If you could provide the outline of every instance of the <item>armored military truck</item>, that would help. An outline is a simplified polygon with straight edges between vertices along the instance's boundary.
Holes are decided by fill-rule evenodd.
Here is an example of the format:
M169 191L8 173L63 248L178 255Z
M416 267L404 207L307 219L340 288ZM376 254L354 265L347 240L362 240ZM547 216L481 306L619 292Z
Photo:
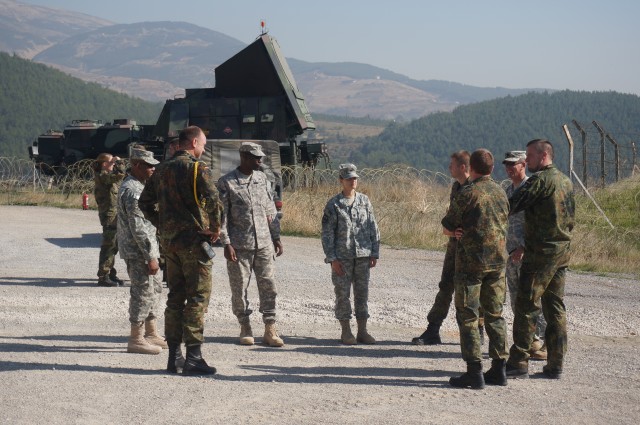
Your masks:
M36 162L41 172L50 175L55 174L57 169L62 165L64 155L62 142L64 138L63 132L56 130L49 130L38 137L28 149L30 158Z
M154 139L152 133L153 125L138 125L133 119L115 119L110 123L104 123L100 120L80 119L71 121L62 132L50 131L40 136L29 148L29 156L45 172L63 168L83 159L95 159L100 153L107 152L117 156L127 157L129 144L135 143L143 145L149 150L153 151L155 156L162 159L163 151L163 142Z

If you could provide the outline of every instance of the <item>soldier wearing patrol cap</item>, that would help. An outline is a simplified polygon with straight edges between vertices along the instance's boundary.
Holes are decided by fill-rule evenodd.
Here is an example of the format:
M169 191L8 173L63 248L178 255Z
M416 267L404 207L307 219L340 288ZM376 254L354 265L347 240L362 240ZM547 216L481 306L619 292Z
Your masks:
M368 287L371 268L376 266L379 257L380 235L378 227L369 198L356 190L359 176L355 164L340 164L339 181L342 189L340 193L330 199L325 206L322 219L322 244L325 255L325 262L331 264L331 275L335 293L335 315L342 327L341 342L346 345L352 345L358 342L366 344L375 344L376 340L367 332L368 306ZM357 337L353 336L350 325L352 314L350 294L353 285L354 307L358 328Z
M270 185L264 172L260 171L262 159L265 155L259 144L245 141L240 148L240 166L220 178L217 185L224 212L220 236L224 249L231 291L232 310L239 322L241 330L239 339L240 345L254 345L254 339L250 322L251 308L247 295L247 291L252 273L255 273L260 303L259 308L265 327L263 342L272 347L281 347L285 343L276 331L276 284L274 274L275 257L282 255L283 247L280 237L280 225Z
M525 214L523 210L509 216L509 220L506 245L508 254L506 269L506 279L509 292L512 311L515 311L515 301L517 297L519 276L525 244L524 239ZM522 187L528 179L526 172L526 151L511 151L506 153L503 163L507 175L512 183L505 189L508 198L511 198L515 191ZM547 356L546 347L541 340L540 336L544 336L546 326L546 322L542 314L539 314L536 324L536 332L530 351L529 349L530 358L536 360L546 360Z
M117 239L120 256L125 261L131 284L129 308L129 318L131 325L131 335L128 342L127 351L132 353L149 354L159 354L167 345L164 338L157 334L157 318L160 314L160 302L162 291L162 285L158 275L160 253L155 228L151 222L145 219L138 206L138 200L146 182L155 171L155 167L159 162L153 156L152 152L134 148L129 155L131 167L118 192L117 216L118 220L117 231Z

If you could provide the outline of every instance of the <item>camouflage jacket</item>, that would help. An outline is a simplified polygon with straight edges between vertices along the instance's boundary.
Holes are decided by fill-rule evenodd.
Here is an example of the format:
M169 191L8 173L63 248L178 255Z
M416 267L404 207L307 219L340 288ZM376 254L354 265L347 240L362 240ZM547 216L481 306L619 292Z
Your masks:
M543 261L551 256L562 255L569 252L571 235L575 222L575 203L572 184L568 177L559 171L554 165L550 164L530 177L524 185L514 193L510 199L511 211L512 215L523 210L525 214L525 254L523 261Z
M517 248L525 246L524 233L525 216L523 211L510 215L508 219L508 226L506 247L509 254L516 250ZM523 186L528 179L528 176L525 176L523 181L515 188L512 182L505 190L507 197L511 198L514 192L519 188Z
M465 182L462 184L455 180L454 181L451 188L450 195L449 200L450 198L450 202L449 207L453 201L453 200L460 190L464 187L469 184L469 179L467 178ZM449 239L449 243L453 243L457 242L456 238L454 237L450 237Z
M94 176L94 195L98 210L99 219L102 226L115 226L117 219L117 198L119 187L125 176L125 166L123 161L117 161L112 172L102 171Z
M459 227L463 229L463 235L458 241L456 249L456 271L476 272L493 271L503 268L506 263L506 235L508 222L509 204L504 190L488 176L482 176L463 187L453 200L446 215L442 220L442 224L448 231L454 231Z
M325 255L325 262L329 263L337 259L351 259L363 257L370 257L379 258L380 238L379 230L369 198L364 194L356 192L352 205L348 206L348 199L341 193L330 199L325 206L322 219L322 244Z
M178 151L173 158L156 166L156 170L147 182L138 202L140 209L144 215L158 230L163 248L170 252L177 250L190 248L200 244L205 238L199 232L206 229L216 232L220 229L221 209L215 184L211 171L204 162L200 162L186 151ZM196 162L198 167L196 172Z
M261 171L253 171L252 175L248 176L236 169L219 178L217 186L224 213L221 228L220 239L223 244L230 244L236 249L243 249L250 250L263 248L270 245L276 240L280 239L280 224L274 202L271 187L266 175Z
M156 228L144 217L138 206L138 200L144 188L144 184L129 174L120 187L118 194L117 236L118 248L121 258L126 259L144 258L147 262L153 259L158 259L160 255L158 245Z

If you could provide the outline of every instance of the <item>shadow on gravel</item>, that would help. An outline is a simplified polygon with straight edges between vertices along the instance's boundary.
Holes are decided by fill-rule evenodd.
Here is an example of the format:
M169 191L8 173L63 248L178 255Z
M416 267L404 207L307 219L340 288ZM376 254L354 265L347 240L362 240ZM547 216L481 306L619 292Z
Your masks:
M290 367L266 365L248 365L239 367L246 370L262 373L261 375L245 376L234 376L216 375L215 380L251 382L269 382L290 383L323 384L367 385L396 386L448 387L448 378L452 375L451 371L399 368L343 367ZM419 381L413 378L424 378Z
M145 375L165 375L168 373L164 370L153 370L129 368L86 365L73 365L50 363L25 363L5 361L0 361L0 372L18 371L23 370L25 371L40 370L52 371L50 370L63 371L92 372L96 372L116 374Z
M404 341L379 341L374 345L364 345L348 346L340 344L337 339L332 339L308 337L290 337L283 335L285 342L285 349L270 347L262 344L262 339L260 335L256 335L256 344L249 349L254 350L268 350L277 355L278 352L287 353L295 352L309 354L332 356L342 356L376 358L394 358L398 357L411 358L435 358L439 359L448 358L460 358L459 352L452 353L440 350L435 346L416 346ZM213 344L238 345L238 337L208 337L206 341ZM442 346L459 344L447 343Z
M93 233L89 234L84 234L79 238L45 238L46 241L61 248L99 248L101 244L102 239L102 235L98 233L94 234Z
M349 346L343 345L336 339L332 339L308 337L290 337L283 335L285 342L285 348L274 348L262 344L262 338L257 334L256 344L249 349L256 350L269 350L275 354L279 352L286 353L296 352L300 353L320 355L377 358L395 358L399 357L410 358L432 358L436 359L453 358L460 358L459 352L452 353L440 350L435 346L416 346L404 341L380 340L374 345L363 345ZM206 342L239 346L237 337L209 337ZM452 343L446 343L442 346L459 345Z
M2 277L0 280L0 286L10 286L16 285L23 286L31 286L47 288L75 287L78 286L93 286L97 289L118 290L118 288L102 288L97 286L97 279L75 279L71 278L63 279L41 278L32 278L10 277Z
M436 358L440 359L447 358L460 358L460 354L436 350L427 351L423 349L414 349L408 344L406 348L382 349L373 347L378 347L377 343L376 345L363 348L356 346L311 347L304 347L296 348L292 351L309 354L333 356L361 357L374 358Z
M405 341L385 340L378 340L375 345L365 345L361 344L354 346L349 346L343 345L336 339L324 339L309 337L285 337L286 344L290 346L297 346L292 351L303 353L334 356L354 356L374 358L390 358L399 357L422 358L459 358L459 353L454 353L442 351L435 346L415 346ZM446 345L458 345L456 344L443 344Z
M126 344L128 340L128 336L100 335L37 335L33 336L20 336L18 337L14 336L8 337L4 336L0 336L0 340L4 339L7 340L25 340L48 341L66 341L77 342L81 341L90 342L96 342L120 344ZM0 350L1 352L3 347L0 344Z
M127 337L117 336L75 335L49 335L45 336L0 337L0 353L32 353L36 352L57 353L63 352L86 353L111 353L124 351L127 341ZM12 342L16 340L64 342L75 343L80 342L93 343L112 344L107 346L103 345L75 345L71 346L61 345L45 345L36 342L32 343Z

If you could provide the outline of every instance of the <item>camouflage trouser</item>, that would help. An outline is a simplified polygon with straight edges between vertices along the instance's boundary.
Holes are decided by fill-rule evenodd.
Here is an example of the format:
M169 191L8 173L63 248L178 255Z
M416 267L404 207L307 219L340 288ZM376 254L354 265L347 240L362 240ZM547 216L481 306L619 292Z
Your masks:
M455 259L457 242L455 238L450 238L445 255L440 281L438 285L439 289L432 307L428 314L427 319L429 323L441 325L448 313L452 300L454 292ZM484 326L484 317L481 306L478 326Z
M509 258L507 262L506 271L506 281L509 292L510 302L512 310L515 314L516 299L517 295L520 276L520 271L521 263L515 263ZM536 323L536 334L534 335L534 339L539 339L544 336L546 328L546 323L543 314L539 314Z
M255 273L259 297L259 310L262 314L264 323L274 323L276 319L276 286L274 277L275 271L275 260L273 246L269 246L256 250L236 250L237 262L226 261L231 291L232 311L240 323L247 323L252 312L248 298L248 287L252 273Z
M206 312L208 307L212 285L212 260L206 255L199 244L190 249L184 249L171 252L165 252L169 292L165 312L165 335L168 343L178 343L183 342L187 345L198 345L204 342L203 332Z
M456 318L459 326L462 357L468 363L482 361L482 354L480 340L480 335L478 329L479 309L482 305L485 321L485 327L489 340L489 357L493 359L506 359L508 355L506 337L506 323L502 316L502 312L506 294L505 282L503 269L497 271L481 272L471 272L458 271L455 276L455 296Z
M103 227L102 241L100 249L98 272L97 274L99 278L108 275L115 276L116 272L113 267L115 262L115 256L118 252L117 239L116 237L117 233L117 229L116 225L108 225Z
M148 264L142 259L126 259L127 271L131 281L129 311L130 318L129 319L132 324L139 323L148 319L153 319L158 317L160 303L162 290L162 284L159 278L159 274L153 275L148 275Z
M354 305L355 315L356 319L368 319L368 286L370 274L369 257L362 257L353 259L339 259L345 272L345 276L339 276L332 270L332 280L336 297L335 304L335 317L339 320L350 320L352 316L352 312L350 298L351 287L353 283Z
M560 257L552 258L545 264L526 262L526 257L520 271L520 275L513 327L513 344L510 349L509 358L509 365L525 368L528 364L529 352L534 336L537 317L541 309L547 322L545 337L548 358L547 363L550 367L561 369L567 348L567 332L566 309L563 301L565 289L565 276L569 257L568 253Z

